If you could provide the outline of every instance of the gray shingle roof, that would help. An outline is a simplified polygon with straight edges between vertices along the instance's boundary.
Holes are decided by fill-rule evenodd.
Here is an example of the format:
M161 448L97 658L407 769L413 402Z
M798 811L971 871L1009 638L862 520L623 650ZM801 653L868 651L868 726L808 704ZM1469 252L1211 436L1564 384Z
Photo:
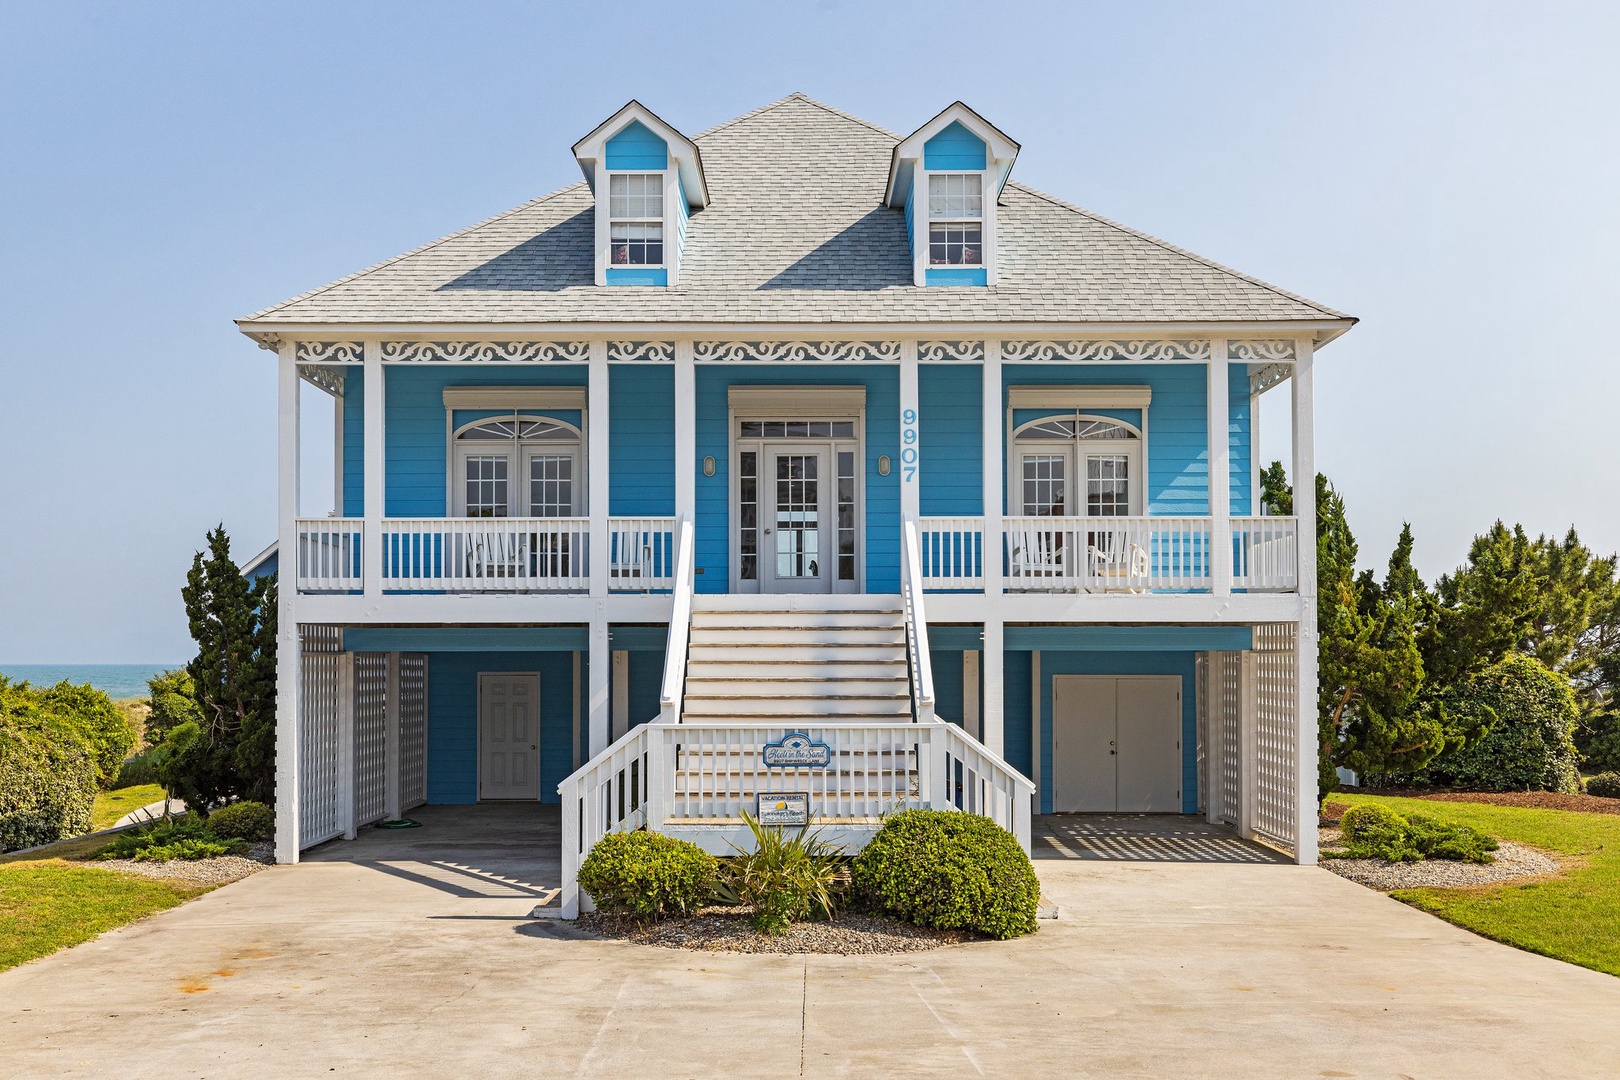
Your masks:
M1344 319L1339 313L1018 184L1006 185L999 210L998 284L990 288L914 287L903 213L881 206L895 134L796 94L694 137L703 157L713 203L691 218L678 288L594 286L592 196L583 181L242 320L243 328L277 323L804 322L1204 322Z

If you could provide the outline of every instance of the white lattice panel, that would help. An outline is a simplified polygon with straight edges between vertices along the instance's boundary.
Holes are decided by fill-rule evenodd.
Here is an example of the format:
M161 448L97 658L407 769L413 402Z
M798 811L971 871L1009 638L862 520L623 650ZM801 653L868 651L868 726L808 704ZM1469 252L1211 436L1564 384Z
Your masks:
M1208 808L1209 764L1209 681L1210 657L1208 653L1199 653L1195 663L1195 751L1197 786L1197 807L1200 813L1205 813Z
M426 803L427 663L426 654L401 654L399 658L399 751L398 756L400 807L402 811Z
M1294 625L1288 624L1265 624L1254 627L1255 780L1254 829L1259 834L1291 851L1296 844L1298 821L1298 683Z
M1239 825L1243 794L1241 748L1242 696L1242 655L1235 652L1212 653L1212 677L1219 673L1214 686L1215 716L1217 732L1221 819L1235 827Z
M356 653L354 657L353 679L354 769L354 823L358 827L383 819L386 791L387 653Z
M341 834L338 812L340 639L336 628L321 626L300 627L299 789L300 809L299 847L307 848Z

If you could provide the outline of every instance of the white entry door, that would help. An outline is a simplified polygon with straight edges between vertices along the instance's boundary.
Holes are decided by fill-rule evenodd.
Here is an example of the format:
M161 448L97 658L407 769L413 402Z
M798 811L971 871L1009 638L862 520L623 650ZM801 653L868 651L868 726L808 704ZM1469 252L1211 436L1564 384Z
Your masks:
M832 541L830 496L834 480L829 474L829 451L823 448L794 446L790 449L769 448L766 454L765 507L761 567L762 591L784 593L831 593L835 556Z
M1174 676L1053 676L1053 809L1057 812L1096 812L1181 813L1181 678Z
M540 793L539 762L539 676L535 674L480 673L479 681L479 798L487 800L506 799L538 800Z

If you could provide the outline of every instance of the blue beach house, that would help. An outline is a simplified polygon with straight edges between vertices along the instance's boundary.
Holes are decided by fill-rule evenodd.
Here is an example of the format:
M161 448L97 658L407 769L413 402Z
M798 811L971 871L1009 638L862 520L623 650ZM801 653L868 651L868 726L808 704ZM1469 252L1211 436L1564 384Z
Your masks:
M1029 844L1032 815L1075 812L1196 814L1311 863L1315 858L1315 547L1312 485L1298 485L1294 517L1272 516L1257 498L1256 400L1267 388L1292 404L1292 476L1311 478L1314 353L1354 325L1352 318L1021 185L1011 176L1020 145L960 101L904 137L796 94L690 138L633 101L573 145L583 181L239 321L240 330L278 357L280 442L280 610L278 855L282 859L418 805L513 800L560 804L565 910L580 908L573 870L600 835L645 826L723 850L761 794L803 793L807 816L855 846L894 808L924 805L987 814ZM305 385L331 397L337 505L315 517L298 493Z

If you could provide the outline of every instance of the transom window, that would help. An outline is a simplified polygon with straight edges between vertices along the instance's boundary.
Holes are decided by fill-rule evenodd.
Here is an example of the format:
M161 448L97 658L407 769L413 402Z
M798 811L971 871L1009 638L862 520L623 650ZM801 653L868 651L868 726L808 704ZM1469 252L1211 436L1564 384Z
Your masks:
M452 498L455 514L470 517L528 517L555 518L580 516L582 487L578 482L581 447L579 430L570 424L543 417L513 415L483 420L466 426L456 432L452 471Z
M977 173L929 175L928 219L929 239L929 264L933 266L978 266L983 264L983 176Z
M1088 517L1120 517L1140 513L1142 474L1142 435L1135 426L1113 418L1078 415L1027 422L1015 431L1015 478L1023 515L1043 517L1083 516Z
M739 422L739 438L854 438L854 421L758 421L744 420Z
M662 174L615 174L610 176L610 263L616 266L662 266L664 262L663 245L663 193L664 179Z

